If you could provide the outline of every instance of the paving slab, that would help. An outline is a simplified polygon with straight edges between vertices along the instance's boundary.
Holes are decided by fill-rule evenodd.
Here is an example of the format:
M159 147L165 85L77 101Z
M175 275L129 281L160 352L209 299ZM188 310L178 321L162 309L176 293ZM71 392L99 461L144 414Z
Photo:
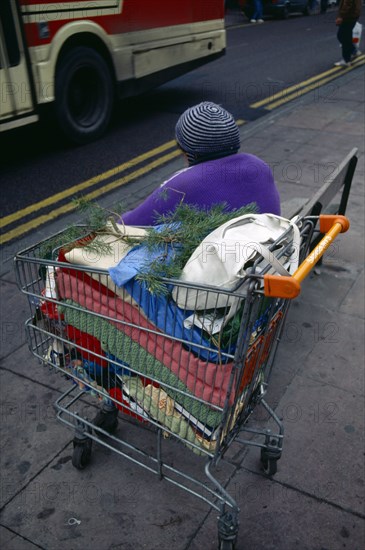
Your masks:
M283 397L291 385L295 383L295 376L301 373L321 384L328 384L354 394L360 402L364 400L363 343L363 335L364 329L362 320L355 326L352 318L346 315L340 315L337 324L325 308L308 303L303 303L299 310L293 308L288 317L277 353L272 371L266 398L271 407L277 410ZM268 419L267 415L260 412L260 417L264 422Z
M361 117L359 113L343 113L339 116L337 120L332 122L326 126L326 132L331 133L337 134L341 132L352 138L355 143L360 141L363 137L364 133L364 117Z
M0 361L0 370L6 372L16 374L25 379L43 387L45 392L46 391L51 388L57 392L61 392L62 388L66 388L67 383L62 373L49 366L42 363L30 352L28 345L25 345L20 348L15 350L6 357Z
M364 212L364 199L362 196L354 195L350 194L349 201L348 199L347 213L352 227L356 227L356 229L360 228L360 229L364 230L365 225ZM358 250L354 251L357 257Z
M34 544L28 540L16 535L12 532L6 528L0 527L0 542L2 550L35 550L40 547Z
M268 161L273 170L276 180L286 199L291 197L294 185L300 185L306 188L305 194L299 195L309 198L332 176L336 174L338 163L336 156L331 154L326 161L321 155L319 162L318 157L313 157L313 152L307 156L307 161L302 153L298 152L288 160L277 161L273 160ZM348 146L341 155L343 159L350 151Z
M336 174L337 167L344 157L350 152L352 148L360 146L360 140L357 136L346 134L341 134L342 138L340 144L336 133L336 142L330 150L326 144L320 143L306 144L302 145L300 149L294 152L290 158L291 161L312 167L313 178L320 186L332 176ZM350 142L352 146L348 146ZM346 135L346 141L344 138Z
M301 491L322 499L360 516L364 516L363 440L362 435L364 412L364 400L352 393L310 378L306 375L304 367L301 374L296 376L276 409L277 414L285 420L285 439L282 457L279 462L275 480L287 484ZM254 452L250 450L243 463L245 467L255 470L257 461Z
M205 503L143 469L99 446L95 446L91 464L83 471L76 470L71 464L71 444L33 480L26 487L1 514L1 523L21 535L26 536L41 547L57 550L67 546L75 550L84 550L86 542L90 548L147 549L184 549L199 528L210 508ZM204 460L187 451L180 445L172 443L172 449L167 448L166 461L173 461L175 467L183 465L204 482ZM145 448L151 450L154 444L153 434L146 430L143 434ZM227 481L232 472L232 467L228 465L228 473L221 467L220 476ZM125 423L119 427L125 434L134 427ZM135 436L141 440L141 427Z
M358 299L363 294L365 286L364 271L362 271L349 292L343 301L340 308L341 313L345 313L353 315L360 319L364 319L364 301ZM348 358L351 362L351 354Z
M271 145L273 141L284 137L292 143L298 143L300 144L309 143L318 138L318 131L311 128L301 128L300 133L296 127L288 127L284 129L285 123L285 119L282 120L272 117L264 126L259 128L257 132L262 138L269 139ZM269 113L266 117L270 117Z
M352 195L357 197L358 199L362 201L364 200L365 190L364 186L365 176L364 172L358 171L356 170L355 176L352 183L351 189L351 193Z
M311 101L313 102L306 105L306 112L307 116L303 117L300 109L295 110L290 113L284 118L279 120L277 124L283 127L290 127L298 129L307 128L312 130L323 131L326 129L327 125L335 119L335 110L329 109L327 110L323 109L323 105L319 102Z
M319 276L315 273L311 274L301 285L301 292L305 300L307 295L311 302L319 304L329 309L333 312L338 308L347 295L359 275L361 270L351 265L346 265L343 263L337 264L332 259L332 263L318 268ZM335 247L332 253L334 258L337 252Z
M266 151L271 144L271 140L270 137L256 136L251 136L246 138L241 139L241 149L245 152L258 155L260 153Z
M363 270L365 255L363 244L364 239L362 233L361 226L351 219L349 231L343 234L331 245L323 259L322 266L319 268L321 273L324 271L329 274L334 272L337 268L339 276L342 272L347 279L350 275L356 279L359 273Z
M4 526L0 526L0 541L2 548L7 544L11 542L10 541L16 537L16 536L13 532L8 529L3 527Z
M358 396L364 396L364 370L363 366L364 348L363 336L364 332L364 320L356 319L351 315L337 314L336 318L329 320L317 314L318 310L316 309L310 332L316 343L311 352L302 365L301 371L308 377L344 390Z
M1 345L0 358L5 357L22 346L27 342L24 322L30 315L29 305L26 297L21 295L16 285L0 279L0 284L1 324Z
M0 369L0 397L1 401L0 446L0 480L1 486L0 507L6 504L44 468L60 451L71 439L70 435L62 429L56 421L53 403L59 395L55 391L44 387L20 376Z
M319 498L313 498L297 490L264 477L252 474L242 469L231 482L241 508L237 548L241 549L264 550L292 550L296 548L303 550L362 550L364 541L364 522L362 518L335 507ZM212 511L209 516L189 547L189 550L216 550L217 546L213 539L217 528L215 515Z

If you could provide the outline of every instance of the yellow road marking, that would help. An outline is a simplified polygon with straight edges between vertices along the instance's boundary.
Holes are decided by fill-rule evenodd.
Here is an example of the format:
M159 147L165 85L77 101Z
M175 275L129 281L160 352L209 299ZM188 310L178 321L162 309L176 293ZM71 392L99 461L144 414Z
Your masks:
M147 165L138 169L122 178L114 181L94 191L84 195L84 199L91 200L97 198L112 190L122 186L139 177L147 173L161 165L166 163L181 154L180 150L177 149L169 153L158 158ZM46 214L38 217L0 236L0 244L4 244L15 238L19 237L25 233L59 217L60 216L75 209L75 205L72 201Z
M93 186L114 175L116 175L146 160L177 145L174 139L162 145L117 166L87 180L81 183L75 185L58 193L7 216L0 219L0 228L4 227L36 211L56 203L68 197L85 189Z
M310 78L297 84L293 85L278 92L268 97L254 103L250 105L250 108L258 108L271 102L279 98L283 98L283 96L291 92L299 89L312 82L317 81L327 75L332 73L341 71L341 67L335 67L325 72Z
M282 100L287 100L287 94L291 94L290 97L291 99L296 96L290 92L297 92L297 95L302 95L299 91L301 92L301 88L303 88L312 83L315 82L319 85L321 85L322 80L329 75L333 75L332 79L345 72L347 72L361 63L365 58L365 54L356 59L355 64L348 69L344 69L340 67L334 67L324 72L314 76L308 79L278 92L268 97L254 103L250 105L250 108L258 108L273 102L277 99Z
M335 79L338 75L337 74L316 82L299 90L292 94L286 96L265 106L265 110L272 110L283 104L292 100L300 96L305 94L319 86L321 86ZM341 74L345 74L354 68L354 66L345 69L341 69ZM365 58L355 65L358 66L365 64Z

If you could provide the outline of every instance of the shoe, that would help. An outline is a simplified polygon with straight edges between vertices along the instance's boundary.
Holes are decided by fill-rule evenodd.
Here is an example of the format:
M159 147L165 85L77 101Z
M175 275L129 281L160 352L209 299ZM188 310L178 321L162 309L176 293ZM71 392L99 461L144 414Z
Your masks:
M358 50L353 54L351 56L351 60L355 60L357 57L361 56L361 52L362 51Z
M264 21L263 19L259 19L258 18L257 23L261 24L265 22Z
M340 67L347 68L351 66L351 63L350 62L346 62L343 60L337 62L336 63L335 61L334 66Z
M252 23L256 23L256 19L251 19L250 22Z

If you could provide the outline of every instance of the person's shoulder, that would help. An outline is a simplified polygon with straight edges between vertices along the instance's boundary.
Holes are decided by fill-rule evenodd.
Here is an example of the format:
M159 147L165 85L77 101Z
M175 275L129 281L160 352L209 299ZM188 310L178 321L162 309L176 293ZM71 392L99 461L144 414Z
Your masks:
M235 156L234 162L238 163L254 165L266 166L267 164L265 161L253 154L249 153L240 152L233 156L234 158Z
M160 188L171 185L170 184L170 183L180 181L178 180L184 179L189 176L189 172L191 172L191 167L185 167L171 175L171 176L160 185Z

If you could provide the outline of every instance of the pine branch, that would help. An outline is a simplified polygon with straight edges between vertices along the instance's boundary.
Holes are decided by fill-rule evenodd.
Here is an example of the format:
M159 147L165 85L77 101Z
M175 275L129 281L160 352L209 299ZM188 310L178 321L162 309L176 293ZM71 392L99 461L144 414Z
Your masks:
M101 255L111 254L112 250L112 245L94 238L98 235L110 235L116 238L121 238L121 234L114 220L119 218L124 208L122 204L118 202L115 212L102 207L97 203L81 197L73 200L73 204L80 215L82 226L73 225L66 228L61 235L53 237L43 243L39 250L39 258L51 259L61 246L66 251L79 246ZM107 224L108 220L111 223ZM84 236L87 239L83 240Z
M164 225L162 229L152 227L148 229L147 235L142 241L149 251L154 252L161 250L161 254L155 260L145 262L136 278L145 285L152 292L159 294L168 294L168 287L160 281L161 277L172 278L179 278L184 267L193 252L207 235L231 219L239 216L257 211L256 205L251 204L233 211L229 211L226 204L218 204L208 209L201 209L181 203L174 211L160 216L157 220L159 224ZM165 253L168 246L169 254Z
M231 219L249 213L255 213L257 209L255 204L250 204L235 210L229 210L225 203L215 205L210 208L203 209L185 204L182 200L175 210L159 216L157 222L160 226L148 228L145 236L137 238L129 235L125 235L116 224L116 219L120 217L121 205L117 205L116 212L104 208L83 198L79 198L75 202L77 208L86 218L84 227L74 226L68 228L61 235L46 241L40 251L40 257L51 258L56 250L61 247L66 251L76 247L82 247L100 255L106 255L112 253L112 243L118 240L122 240L131 246L142 245L146 247L147 251L153 253L154 259L146 261L141 267L136 279L145 285L151 293L160 294L168 294L169 290L166 284L162 282L161 278L175 279L179 278L184 267L193 252L207 235ZM97 236L110 236L115 238L107 243Z

